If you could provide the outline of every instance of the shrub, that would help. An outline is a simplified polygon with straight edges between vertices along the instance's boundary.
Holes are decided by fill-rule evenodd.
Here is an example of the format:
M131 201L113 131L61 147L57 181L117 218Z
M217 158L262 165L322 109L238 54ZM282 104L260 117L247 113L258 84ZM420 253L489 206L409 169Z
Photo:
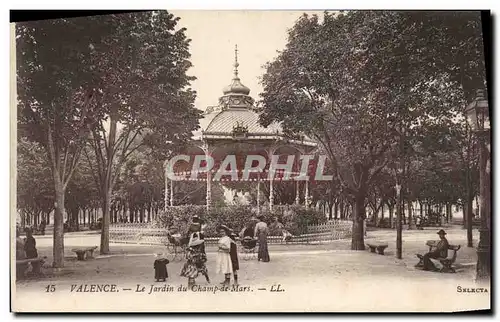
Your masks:
M307 209L303 207L299 206L292 206L290 210L284 213L282 221L288 231L294 235L297 235L307 233L307 225L315 225L325 223L327 220L326 216L321 212L311 208Z
M224 224L233 229L238 234L255 213L251 206L243 205L235 205L218 208L213 208L208 214L205 206L193 205L168 207L166 211L160 212L155 226L176 230L181 233L187 232L189 223L194 215L198 215L206 223L205 230L206 235L211 237L219 235L216 230L219 225ZM306 209L300 206L292 206L283 211L276 210L271 212L266 208L261 208L261 213L264 217L264 221L269 224L273 222L274 217L278 217L279 221L286 227L284 228L294 235L302 234L307 232L307 225L321 224L327 220L324 214L314 209Z
M182 205L184 206L167 207L167 209L162 211L158 214L158 218L155 222L155 226L162 228L170 229L174 232L185 233L187 230L193 216L197 215L204 220L206 216L206 207L198 205Z
M251 207L243 205L235 205L221 208L214 208L207 216L207 225L205 231L208 236L217 236L217 226L224 224L233 229L235 233L239 233L243 228L249 221L254 214Z

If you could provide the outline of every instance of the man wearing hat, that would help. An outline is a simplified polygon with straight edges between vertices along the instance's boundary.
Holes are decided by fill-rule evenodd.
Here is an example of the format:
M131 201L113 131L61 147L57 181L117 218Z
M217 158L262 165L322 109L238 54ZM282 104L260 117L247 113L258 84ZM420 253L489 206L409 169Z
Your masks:
M447 258L448 254L449 243L446 238L446 233L442 228L438 233L440 240L436 247L433 251L426 253L423 257L423 270L438 270L434 264L431 259L443 258Z

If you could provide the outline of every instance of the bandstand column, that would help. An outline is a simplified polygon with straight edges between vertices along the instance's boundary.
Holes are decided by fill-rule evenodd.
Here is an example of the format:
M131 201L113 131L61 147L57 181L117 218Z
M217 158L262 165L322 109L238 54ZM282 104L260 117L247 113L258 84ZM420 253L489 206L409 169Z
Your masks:
M212 194L211 190L212 186L212 174L211 170L208 170L206 176L206 206L207 212L210 210L212 202ZM201 147L205 154L205 158L206 162L208 162L210 155L210 149L209 145L207 141L203 141L203 143Z
M260 172L258 173L257 184L257 214L260 215Z
M165 187L164 204L164 210L166 211L167 208L169 203L169 196L168 181L167 171L168 171L165 167Z
M269 181L270 185L269 194L269 209L272 211L274 203L274 195L273 182L274 178L273 172L270 172L271 176L270 174Z
M174 206L174 193L173 184L173 180L171 180L170 183L170 206Z
M274 204L274 189L273 185L274 177L274 170L272 167L272 161L271 164L269 168L268 176L270 188L269 189L269 210L272 211ZM275 147L271 147L268 151L268 156L269 160L272 160L273 155L275 151Z
M210 210L211 204L212 203L211 194L212 174L211 171L209 171L207 172L206 183L207 183L206 190L206 204L207 212Z
M300 181L297 180L296 183L296 192L295 203L297 206L300 202L300 197L299 192L300 184L299 186Z
M308 208L309 206L309 185L308 181L305 181L305 196L304 200L305 204L305 208Z

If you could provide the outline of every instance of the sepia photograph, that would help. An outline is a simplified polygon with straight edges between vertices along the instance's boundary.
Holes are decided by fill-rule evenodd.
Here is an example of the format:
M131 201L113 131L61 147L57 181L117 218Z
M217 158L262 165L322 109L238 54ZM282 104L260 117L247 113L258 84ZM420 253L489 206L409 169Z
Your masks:
M292 312L325 313L352 312L491 312L492 287L491 162L491 109L492 31L490 11L468 10L184 10L63 12L11 11L10 36L10 190L10 259L11 313L113 312L117 313Z

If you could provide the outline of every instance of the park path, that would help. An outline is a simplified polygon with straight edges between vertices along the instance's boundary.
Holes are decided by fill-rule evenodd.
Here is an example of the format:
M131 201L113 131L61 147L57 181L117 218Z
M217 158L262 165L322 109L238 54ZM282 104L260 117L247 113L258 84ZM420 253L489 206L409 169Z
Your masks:
M441 274L416 270L413 266L416 262L415 252L426 252L425 241L436 237L436 230L405 231L403 235L403 260L395 259L395 231L368 231L367 240L380 240L389 242L389 246L385 256L363 251L350 251L350 241L345 240L323 245L292 245L288 246L270 245L271 262L265 263L240 258L239 283L251 287L253 291L245 295L235 293L231 295L230 300L241 298L242 303L231 303L231 309L237 310L243 308L245 302L252 307L265 310L270 300L276 308L299 310L304 307L316 310L337 311L352 310L353 306L357 310L435 310L439 308L436 303L422 296L424 291L448 296L457 296L457 286L473 288L475 249L463 247L456 262L460 263L457 274ZM43 279L17 282L16 296L20 303L43 310L47 296L40 297L40 303L33 303L29 300L44 293L45 286L53 283L59 290L48 297L63 302L73 299L72 305L97 309L103 305L102 299L118 307L130 299L124 310L154 308L161 307L170 310L184 310L190 307L193 296L202 299L204 304L194 304L199 311L214 306L214 299L224 299L228 294L221 293L215 296L206 294L162 293L147 297L147 302L137 301L137 294L131 291L122 291L116 296L108 294L93 294L92 298L69 292L72 284L89 283L115 283L121 288L137 289L137 284L149 287L153 282L153 253L164 250L162 247L112 244L112 255L100 256L93 260L80 262L69 256L65 269L56 276ZM456 301L449 301L441 310L454 311L468 307L487 307L485 294L474 296L460 294ZM99 235L73 236L66 235L65 242L68 257L71 247L85 245L98 245ZM179 276L182 262L176 261L168 265L170 278L167 283L175 287L186 284L186 280ZM215 274L215 254L209 246L207 264L213 284L224 278ZM465 232L458 228L448 230L450 242L457 242L465 246ZM51 239L39 239L38 246L42 255L51 255ZM288 294L295 294L292 298L268 292L272 286L279 285ZM202 277L196 281L201 285L208 285ZM76 303L76 299L86 297L85 303Z

